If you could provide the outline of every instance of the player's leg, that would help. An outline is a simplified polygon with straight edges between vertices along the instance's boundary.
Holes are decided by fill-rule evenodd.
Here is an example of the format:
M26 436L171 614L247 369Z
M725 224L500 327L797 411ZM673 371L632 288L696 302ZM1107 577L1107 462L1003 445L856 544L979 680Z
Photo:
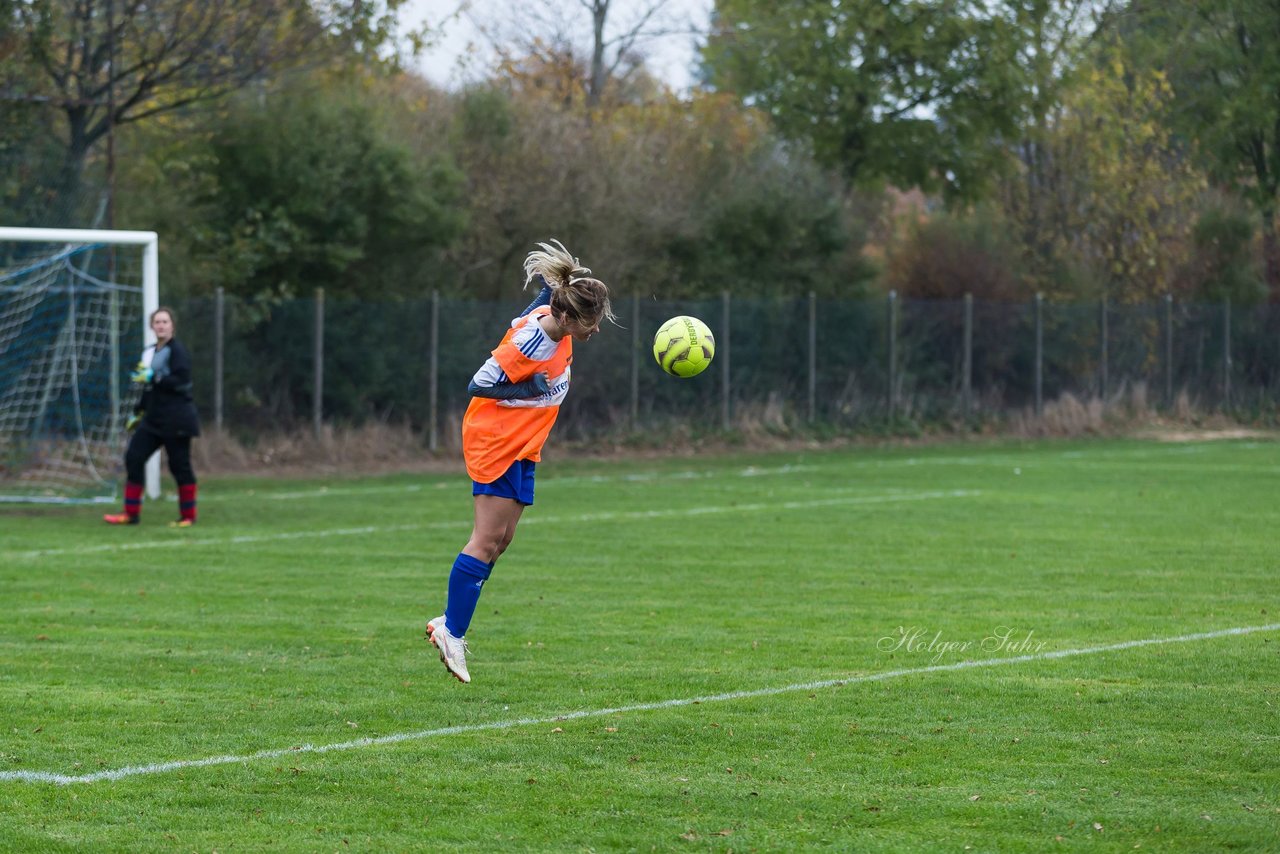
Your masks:
M475 497L474 525L472 535L463 551L456 558L450 573L445 614L427 622L427 637L439 651L441 660L454 676L464 683L471 681L466 662L467 646L464 637L476 609L482 589L492 570L492 558L498 553L509 529L513 529L524 506L513 499L478 493Z
M511 543L517 525L525 507L533 503L535 462L517 459L498 480L488 483L473 482L474 508L473 530L468 542L456 560L451 573L446 617L449 629L456 637L462 637L467 629L484 583L488 579L496 561Z
M178 494L180 514L179 519L170 525L177 527L189 527L196 522L197 484L196 478L191 462L191 436L169 438L165 442L165 448L169 463L170 470L178 486Z
M533 462L516 460L500 478L490 483L473 482L474 508L473 530L467 544L456 558L450 574L445 614L428 622L427 635L440 652L441 658L448 670L463 682L471 681L465 660L467 649L464 637L476 609L480 595L497 559L510 543L523 510L533 501Z
M125 455L126 477L123 514L104 514L104 521L110 524L137 524L139 520L145 481L145 468L147 460L158 450L162 443L159 437L145 429L137 429L131 436Z
M476 607L484 583L489 578L493 564L509 542L525 506L514 499L485 494L475 496L473 529L470 539L456 559L450 576L445 614L449 631L457 637L464 637Z
M488 496L476 496L475 520L471 537L461 553L483 560L491 567L509 546L513 539L519 520L526 505L513 500Z
M488 578L497 560L510 545L524 508L533 503L535 462L519 460L512 464L500 479L488 484L474 484L475 514L472 535L454 565L449 586L449 605L445 611L450 629L460 638L468 626L483 584Z
M531 506L534 500L535 462L522 460L514 464L508 474L512 492L520 507L520 511L511 516L503 533L490 557L489 566L491 570L499 557L505 552L514 538L516 529L524 507Z

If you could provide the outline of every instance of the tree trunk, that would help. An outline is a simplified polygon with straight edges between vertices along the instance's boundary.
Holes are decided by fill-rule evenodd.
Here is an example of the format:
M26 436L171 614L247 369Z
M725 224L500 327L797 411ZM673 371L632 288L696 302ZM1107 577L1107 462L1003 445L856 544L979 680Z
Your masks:
M87 226L80 218L83 214L81 197L84 187L84 172L89 153L95 140L90 138L85 108L77 106L67 110L67 142L54 198L50 206L50 225L64 227Z
M593 27L593 48L586 103L588 109L597 107L601 100L606 81L604 58L605 51L604 30L609 8L610 0L594 0L592 5Z

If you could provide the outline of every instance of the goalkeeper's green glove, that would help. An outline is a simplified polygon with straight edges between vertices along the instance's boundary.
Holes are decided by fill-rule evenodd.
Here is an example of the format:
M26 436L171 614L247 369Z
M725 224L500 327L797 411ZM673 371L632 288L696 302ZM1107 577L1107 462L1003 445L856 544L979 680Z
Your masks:
M130 378L131 382L135 384L144 385L150 382L154 375L152 368L140 362Z
M125 426L126 432L132 432L138 427L146 413L135 413L126 420Z

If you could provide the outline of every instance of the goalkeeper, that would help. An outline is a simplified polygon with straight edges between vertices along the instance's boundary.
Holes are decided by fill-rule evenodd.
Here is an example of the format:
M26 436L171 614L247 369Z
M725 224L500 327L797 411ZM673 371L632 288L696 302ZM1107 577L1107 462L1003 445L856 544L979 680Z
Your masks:
M167 455L170 469L178 485L180 516L171 527L189 527L196 522L197 481L191 463L191 440L200 433L197 413L192 398L191 359L185 347L174 338L175 322L172 310L162 306L152 313L149 324L156 337L156 344L146 350L130 380L143 388L141 399L126 427L133 432L125 454L126 481L123 513L104 515L104 522L115 525L130 525L139 523L147 460L163 446Z
M448 580L446 612L427 623L427 634L450 673L463 682L470 682L464 639L483 587L500 555L508 548L524 508L533 503L535 465L569 388L573 341L586 341L599 330L602 320L613 319L607 287L556 241L530 253L525 260L525 284L540 282L543 288L537 299L518 317L468 386L472 399L463 419L462 438L467 471L473 480L474 524L470 539L455 560Z

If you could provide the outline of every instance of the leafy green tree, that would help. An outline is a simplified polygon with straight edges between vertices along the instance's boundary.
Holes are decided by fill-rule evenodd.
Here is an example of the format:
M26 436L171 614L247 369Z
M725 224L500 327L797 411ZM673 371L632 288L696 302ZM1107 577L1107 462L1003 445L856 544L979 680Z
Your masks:
M1158 70L1135 65L1130 55L1104 39L1090 47L1069 78L1062 80L1054 105L1043 122L1031 126L1019 153L1017 170L1001 182L1000 202L1021 239L1025 266L1035 289L1061 299L1093 298L1105 293L1118 302L1146 302L1180 285L1179 270L1189 252L1190 234L1207 181L1181 139L1169 126L1173 93L1166 76Z
M945 212L913 224L899 245L891 247L885 273L885 285L907 298L957 300L970 293L978 300L1006 302L1024 302L1033 296L1026 286L1014 234L1000 213L986 205L964 215Z
M1002 155L997 144L1000 137L1013 132L1020 87L1015 57L1015 30L978 0L913 0L892 3L864 0L835 4L821 0L784 0L772 4L749 0L717 0L714 31L703 53L710 84L766 111L786 136L810 141L817 158L859 183L886 181L905 187L940 188L955 198L979 197Z
M549 85L541 86L526 66L514 82L501 79L461 94L451 105L446 134L467 177L468 227L449 250L448 282L458 281L468 296L511 299L518 285L519 261L535 241L557 236L585 258L619 295L642 294L676 299L729 290L741 294L796 292L846 293L862 288L870 273L860 254L864 230L842 179L815 164L802 145L783 144L760 114L723 95L704 92L684 101L668 95L596 112L590 121L582 101L565 104L555 68L545 68Z
M1013 63L1024 93L1019 103L1018 132L1009 142L1012 167L999 176L998 195L1010 224L1014 225L1022 242L1023 272L1030 290L1075 296L1077 260L1068 248L1081 226L1078 201L1083 194L1084 171L1074 152L1055 143L1066 116L1068 95L1092 65L1091 43L1106 30L1105 22L1116 0L1008 0L993 5L993 13L1000 16L1014 39Z
M1167 117L1173 93L1162 71L1131 67L1118 52L1106 51L1099 62L1067 96L1067 108L1055 133L1057 153L1070 161L1083 179L1081 196L1075 201L1079 216L1070 248L1094 268L1110 296L1118 302L1150 302L1172 289L1175 269L1187 258L1196 205L1207 184L1168 125Z
M1206 207L1201 213L1192 231L1192 247L1189 259L1179 273L1181 291L1193 299L1217 302L1228 299L1234 304L1254 304L1267 298L1266 288L1253 249L1255 226L1251 212L1244 210L1240 200L1223 198Z
M688 228L668 235L664 250L671 260L673 277L663 293L668 296L696 296L728 291L740 296L798 296L813 291L823 296L862 296L875 271L860 253L865 227L859 222L837 179L787 147L765 143L739 154L733 176L714 176Z
M203 252L214 256L221 283L232 293L254 297L306 295L319 286L335 296L386 297L421 295L430 283L440 250L456 237L461 227L459 174L446 156L416 152L400 140L379 102L358 85L346 90L294 84L264 96L240 98L207 144L205 195L193 201L206 212L196 239Z
M1280 243L1276 220L1280 189L1280 11L1270 0L1186 0L1176 3L1135 0L1129 37L1140 56L1163 67L1176 93L1176 109L1172 115L1177 129L1194 143L1217 179L1225 182L1249 201L1260 219L1266 280L1272 301L1280 301Z
M7 224L39 224L47 213L58 201L55 190L58 179L57 164L62 153L57 141L57 129L53 113L34 104L0 101L0 220Z

